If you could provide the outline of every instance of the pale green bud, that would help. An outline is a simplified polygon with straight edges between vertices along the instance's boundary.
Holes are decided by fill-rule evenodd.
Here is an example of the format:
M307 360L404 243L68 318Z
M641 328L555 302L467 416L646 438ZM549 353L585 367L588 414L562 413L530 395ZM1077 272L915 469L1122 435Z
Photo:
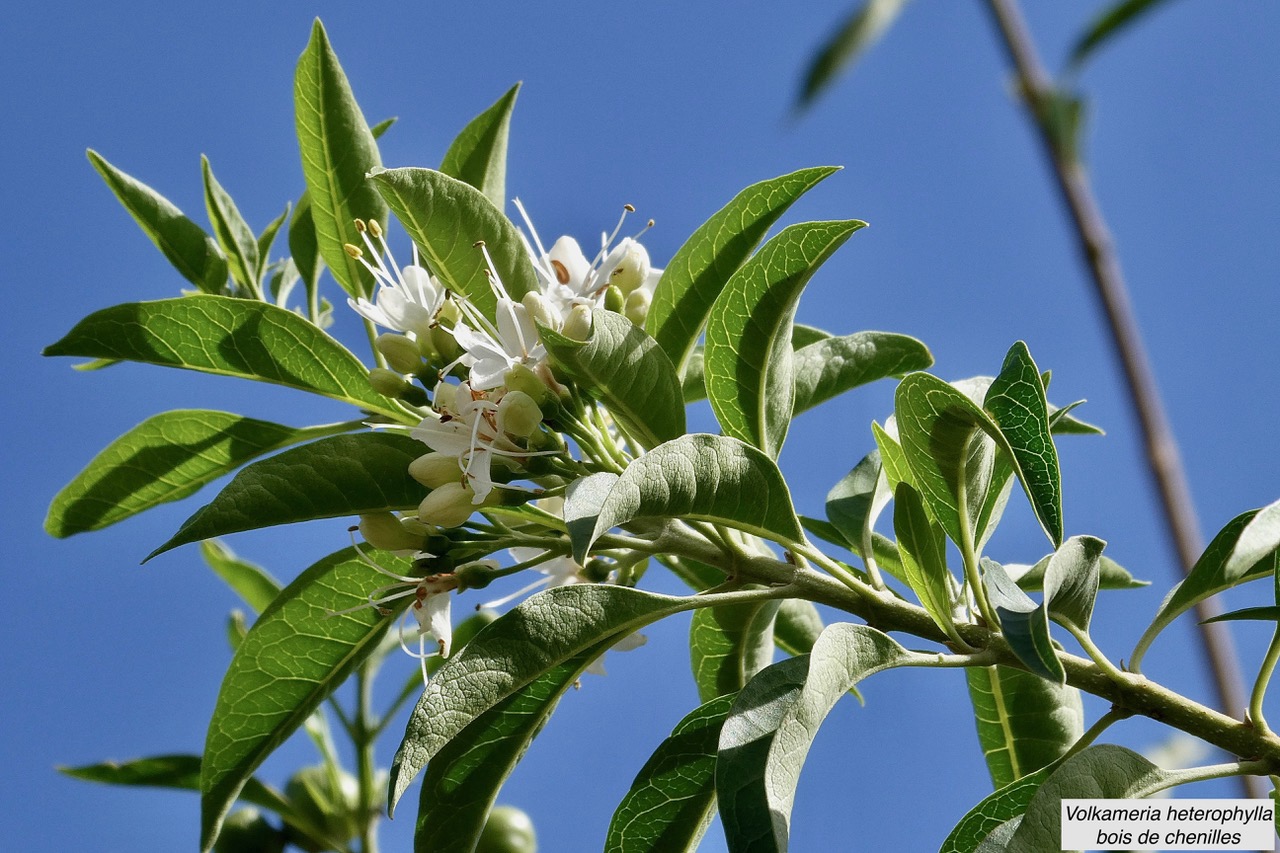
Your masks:
M374 344L376 349L383 355L391 369L402 374L416 374L420 372L423 365L418 343L404 335L392 333L383 333L377 337Z
M498 405L498 424L503 431L511 435L526 438L535 433L543 418L543 414L539 406L531 396L521 391L509 390L502 398Z
M633 240L629 239L620 244L621 254L610 274L609 283L619 288L623 294L629 294L645 283L651 268L650 260L646 248Z
M605 290L605 294L604 305L605 309L615 313L622 313L625 300L625 296L622 290L614 285L609 285Z
M454 362L462 355L463 351L449 330L442 325L438 325L430 331L429 339L434 350L439 353L442 364L448 364Z
M436 409L456 411L455 405L458 386L445 382L439 382L434 389L434 405Z
M369 374L369 380L372 387L375 391L385 396L396 398L400 397L405 391L411 387L409 382L398 372L385 368L378 367L371 370Z
M516 364L504 375L503 382L505 387L511 391L520 391L532 398L534 402L540 405L551 400L552 393L541 377L526 365L522 364Z
M521 301L529 316L538 326L558 330L560 320L553 308L543 295L535 291L530 291L524 295Z
M623 313L634 325L643 327L652 301L652 296L647 290L638 289L631 292L628 296L625 303Z
M409 475L423 485L435 489L448 483L461 483L461 472L457 457L438 452L431 452L417 458L411 462L408 468Z
M473 491L455 480L433 490L420 504L418 510L418 518L425 523L447 528L458 527L469 518L475 509L472 500L474 496Z
M575 304L571 309L560 332L566 337L578 341L586 341L590 338L592 329L592 317L591 310L586 304Z
M377 549L391 551L420 550L424 537L420 534L416 535L405 527L397 516L390 512L360 515L359 530L365 541Z

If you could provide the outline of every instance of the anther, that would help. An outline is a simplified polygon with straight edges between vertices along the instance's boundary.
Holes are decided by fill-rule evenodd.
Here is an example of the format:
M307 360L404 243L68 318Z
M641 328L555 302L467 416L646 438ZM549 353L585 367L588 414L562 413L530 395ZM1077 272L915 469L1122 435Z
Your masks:
M380 225L376 219L370 219L368 222L368 228L375 238L381 238L383 235L383 231Z
M362 259L363 254L363 250L359 247L349 243L343 245L344 251L352 258L357 260Z
M367 227L365 221L359 218L354 219L354 224L357 231L363 234L366 230Z

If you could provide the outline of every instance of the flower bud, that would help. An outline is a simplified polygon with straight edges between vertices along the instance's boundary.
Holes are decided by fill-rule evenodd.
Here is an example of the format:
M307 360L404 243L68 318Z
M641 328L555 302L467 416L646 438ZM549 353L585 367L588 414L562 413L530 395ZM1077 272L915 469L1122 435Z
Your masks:
M643 328L652 300L652 296L648 290L638 289L633 291L627 296L623 311L624 315L635 325Z
M585 342L590 338L592 329L592 320L591 309L585 304L575 304L571 309L561 329L561 334L570 339Z
M476 853L536 853L537 847L536 834L532 822L526 813L512 806L498 806L489 813L476 847Z
M614 313L622 313L626 298L621 289L614 285L610 285L605 288L604 295L604 308Z
M454 573L458 581L458 588L459 592L469 589L481 589L487 587L500 572L495 563L490 565L490 561L478 561L463 565L456 569Z
M283 832L269 823L257 808L245 807L232 812L225 820L213 848L214 853L283 853L285 846L285 836Z
M557 313L550 303L540 292L530 291L524 295L521 301L528 315L537 326L558 330L560 323L560 319Z
M406 380L400 373L384 368L373 368L369 374L370 384L375 391L385 396L403 400L415 405L423 405L427 403L428 399L424 390Z
M450 331L440 324L430 330L429 339L432 347L438 353L442 364L449 364L457 360L463 353L463 349L457 342Z
M472 502L474 494L470 488L455 481L443 485L433 490L420 504L418 510L418 518L425 523L447 528L458 527L470 517L475 508Z
M433 392L434 396L433 405L439 411L457 411L455 404L458 386L451 383L441 382L436 385Z
M398 517L389 511L360 515L359 530L366 542L377 549L391 551L415 551L421 548L423 541L423 535L415 535L404 527Z
M409 475L426 487L436 489L448 483L461 483L461 472L457 457L440 452L430 452L413 460L408 467Z
M553 396L551 391L540 376L527 366L523 364L516 364L504 375L503 384L510 391L520 391L527 395L540 406L551 401Z
M418 374L423 367L422 356L417 343L404 335L392 333L383 333L377 337L374 343L375 348L383 355L391 369L400 374Z
M509 390L502 398L498 405L498 424L500 429L508 434L522 438L527 438L537 430L543 418L543 413L533 398L522 391Z
M650 260L646 249L633 239L628 238L623 240L605 261L605 269L609 270L609 284L616 286L627 296L645 283L650 271Z

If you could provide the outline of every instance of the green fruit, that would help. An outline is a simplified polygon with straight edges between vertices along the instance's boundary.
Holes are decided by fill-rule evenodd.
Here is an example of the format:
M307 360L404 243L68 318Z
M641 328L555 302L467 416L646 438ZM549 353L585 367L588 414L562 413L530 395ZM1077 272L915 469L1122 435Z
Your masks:
M493 809L489 815L474 853L536 853L537 847L536 836L532 822L528 815L520 809L510 806L498 806Z
M285 843L282 831L269 823L256 808L247 807L237 810L228 816L213 847L214 853L282 853Z
M358 785L354 777L345 771L339 771L339 779L336 791L328 770L322 766L313 766L301 770L290 778L284 789L285 796L292 803L294 812L318 829L322 830L330 841L346 841L358 834L360 827L358 801Z

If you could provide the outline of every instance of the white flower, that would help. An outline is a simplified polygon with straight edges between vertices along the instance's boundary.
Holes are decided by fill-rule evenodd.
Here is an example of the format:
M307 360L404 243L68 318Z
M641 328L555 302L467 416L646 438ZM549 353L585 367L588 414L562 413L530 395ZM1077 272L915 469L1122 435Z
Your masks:
M534 367L546 358L546 350L538 338L536 328L524 305L503 296L498 299L496 326L490 323L469 306L463 309L463 315L475 323L475 329L464 320L458 322L453 331L453 336L465 354L458 360L470 368L470 384L477 391L486 391L500 387L507 372L518 364Z
M377 325L420 338L426 336L433 325L446 297L445 287L419 264L416 246L413 251L413 263L398 270L377 220L371 220L366 224L357 219L357 227L377 265L371 264L360 247L348 244L344 247L348 254L359 261L374 277L379 286L373 302L361 297L348 300L348 304L359 314ZM390 262L390 267L383 258L384 254ZM379 243L374 243L371 234Z

